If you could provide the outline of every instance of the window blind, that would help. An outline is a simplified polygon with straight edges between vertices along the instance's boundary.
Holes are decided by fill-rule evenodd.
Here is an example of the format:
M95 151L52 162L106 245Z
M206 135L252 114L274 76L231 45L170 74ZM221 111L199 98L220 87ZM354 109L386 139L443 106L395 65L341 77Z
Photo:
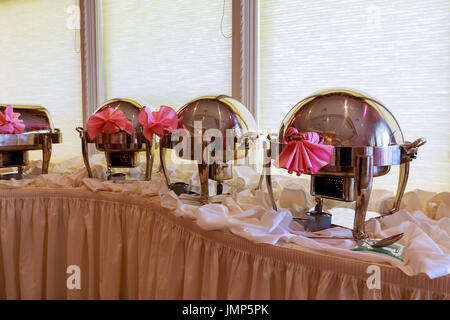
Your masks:
M103 19L107 98L126 97L135 99L141 103L158 108L161 104L179 108L193 98L207 94L231 94L231 51L231 14L232 0L154 0L150 1L138 0L129 1L117 0L103 0Z
M74 128L82 125L81 63L79 50L78 1L70 0L17 0L13 1L0 1L0 103L9 104L41 105L47 108L52 117L55 128L61 129L64 143L53 146L52 163L73 157L80 157L80 139ZM33 151L30 159L41 159L41 152Z
M445 0L428 1L412 0L391 1L385 0L372 1L270 0L261 0L260 17L260 95L259 126L264 129L278 129L286 113L299 101L315 92L332 88L349 88L366 93L380 101L394 114L400 125L406 140L412 141L420 137L427 137L428 143L419 150L418 159L413 161L407 189L417 188L434 191L450 191L450 64L449 60L450 38L450 2ZM395 165L388 175L375 179L375 187L395 190L398 171Z

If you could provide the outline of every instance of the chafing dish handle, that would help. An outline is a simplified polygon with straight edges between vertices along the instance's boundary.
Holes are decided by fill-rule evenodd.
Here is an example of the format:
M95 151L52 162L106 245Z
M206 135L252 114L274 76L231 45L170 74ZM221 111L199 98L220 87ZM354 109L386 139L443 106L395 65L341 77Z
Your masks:
M52 141L51 136L47 135L43 135L42 138L42 150L43 154L42 167L42 174L48 174L48 170L52 151Z
M82 144L82 153L85 166L88 173L88 177L91 178L93 178L92 171L90 166L88 153L87 138L86 136L87 132L81 127L77 127L76 130L80 135L81 140Z
M409 175L410 162L400 163L399 174L399 178L396 196L394 201L393 208L386 214L392 214L398 211L400 207L401 201L403 197L407 183Z
M425 138L420 138L411 143L407 143L401 146L402 157L402 161L405 161L400 164L399 173L399 179L396 196L395 198L393 208L386 214L392 214L396 212L400 209L401 202L405 191L409 175L410 162L416 158L417 154L418 148L422 146L427 142Z
M370 155L360 155L356 158L355 177L355 184L356 198L355 215L354 222L353 235L355 239L360 240L365 238L365 219L368 207L373 181L373 157Z
M165 143L168 136L166 133L163 139L160 139L160 147L159 151L160 157L160 166L162 170L164 178L165 178L166 184L169 189L171 188L171 184L170 179L167 173L166 168L166 163L165 158L166 156Z
M386 214L392 214L396 212L400 209L400 205L402 201L403 195L405 192L407 182L408 184L409 170L409 163L417 157L417 149L427 143L427 140L424 138L420 138L412 143L407 143L401 146L402 158L402 162L400 165L400 169L398 181L397 192L395 196L394 204L391 210Z
M146 164L145 179L146 181L150 181L152 176L152 172L154 159L154 155L152 151L153 143L154 143L154 139L153 137L153 141L148 141L147 139L145 140L146 150L145 149L146 155Z
M211 165L204 163L198 163L199 177L201 186L200 201L206 204L209 200L209 166Z
M269 196L273 209L273 210L278 211L278 210L273 190L271 174L271 165L272 153L271 155L272 147L271 139L270 134L268 137L269 141L269 145L266 149L266 141L264 141L264 157L263 170L263 174L265 174L266 178L266 183Z

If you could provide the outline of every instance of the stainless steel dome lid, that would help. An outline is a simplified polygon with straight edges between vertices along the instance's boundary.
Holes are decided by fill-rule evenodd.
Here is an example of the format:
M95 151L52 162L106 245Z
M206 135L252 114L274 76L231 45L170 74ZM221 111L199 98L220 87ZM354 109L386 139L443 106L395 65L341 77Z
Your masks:
M194 121L201 121L204 130L213 129L218 129L225 137L228 130L233 130L238 138L249 132L256 132L256 123L253 117L246 107L239 101L231 97L224 95L218 96L204 96L194 99L183 106L178 112L178 116L180 117L185 129L187 129L194 136Z
M211 95L209 96L203 96L192 100L185 104L178 112L183 128L190 134L192 147L190 153L181 153L180 157L187 160L197 160L194 150L194 144L202 143L204 148L208 144L204 135L207 131L219 133L225 139L230 139L222 144L222 155L215 155L219 158L223 157L223 161L242 158L247 155L248 145L248 140L254 140L258 137L256 123L253 117L247 108L239 101L231 97L224 95ZM172 148L178 143L171 140L171 136L169 133L164 139L162 146L166 148ZM198 131L200 125L202 132L200 137ZM203 139L200 141L194 141L194 137ZM234 143L230 138L235 137Z
M358 155L373 155L374 176L380 176L389 172L391 165L397 165L409 160L409 156L405 156L401 149L405 142L399 125L395 118L388 109L376 100L358 92L345 89L333 89L317 93L301 101L287 114L280 127L278 138L271 141L272 159L276 159L286 145L284 138L287 129L291 127L296 129L300 132L317 132L323 139L325 144L335 146L334 154L328 165L320 169L319 173L327 173L335 175L353 175L353 168Z
M101 134L94 139L97 149L101 151L145 151L144 139L142 133L142 126L139 122L139 114L143 106L134 100L125 98L116 98L107 101L97 108L94 114L102 111L109 107L121 110L125 116L132 124L133 132L131 135L126 132L119 132L112 134Z
M124 113L126 117L132 124L133 129L137 128L137 127L141 126L139 122L139 115L140 111L143 107L141 104L131 99L123 98L116 98L107 101L97 108L94 114L102 111L108 107L112 107L114 109L119 109Z
M47 109L41 106L17 105L12 105L14 111L20 113L20 117L25 125L25 132L33 132L37 131L41 132L45 131L52 132L54 128L51 117ZM0 104L0 111L5 113L5 110L8 105L4 104Z
M300 132L306 132L311 131L320 134L324 139L325 144L344 147L384 147L392 145L399 145L404 143L403 135L397 121L387 108L374 99L355 91L343 89L333 89L317 93L301 101L289 112L283 121L279 133L279 141L282 142L286 131L289 127L294 127Z
M20 119L22 119L25 126L25 132L20 134L0 134L0 150L38 150L42 149L42 135L48 135L52 143L62 143L62 135L59 129L54 128L53 125L52 119L47 109L41 106L23 105L12 105L14 112L20 113ZM8 105L4 104L0 104L0 111L5 113L5 110Z

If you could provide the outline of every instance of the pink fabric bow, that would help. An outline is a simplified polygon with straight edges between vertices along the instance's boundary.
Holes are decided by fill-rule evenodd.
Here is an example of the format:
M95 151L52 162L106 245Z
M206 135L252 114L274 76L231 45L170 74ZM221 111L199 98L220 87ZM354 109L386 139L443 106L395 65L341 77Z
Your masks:
M13 111L13 107L10 105L5 108L5 113L0 112L0 133L3 134L17 134L24 133L25 125L22 120L18 118L22 115L19 113L14 113Z
M299 177L303 173L307 173L308 168L314 174L318 172L321 168L330 162L334 150L334 146L324 145L317 133L313 132L300 133L294 128L289 128L286 133L283 142L287 144L275 162L274 165L279 168L286 168L291 175L295 171ZM289 139L294 136L300 137L303 139Z
M142 109L139 115L139 121L143 127L143 134L150 142L153 138L153 134L157 134L160 138L164 136L165 131L174 132L179 126L179 121L177 113L170 107L166 106L161 106L159 111L155 112L151 112L149 108L145 107Z
M125 117L124 113L120 110L116 110L111 107L107 107L105 110L98 112L90 117L87 123L87 131L90 138L92 140L97 137L101 133L110 134L118 132L119 130L123 130L131 135L132 131L132 125L130 121Z

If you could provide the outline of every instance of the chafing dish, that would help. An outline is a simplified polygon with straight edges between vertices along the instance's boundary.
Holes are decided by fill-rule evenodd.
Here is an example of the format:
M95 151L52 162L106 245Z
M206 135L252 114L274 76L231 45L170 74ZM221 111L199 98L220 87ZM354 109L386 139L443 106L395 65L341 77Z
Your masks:
M235 160L247 158L251 144L257 139L256 124L248 109L238 101L225 95L205 96L197 98L189 102L177 112L180 119L180 128L172 133L168 133L160 140L160 154L162 170L169 188L186 192L189 188L178 183L172 184L167 172L166 149L175 149L178 157L185 160L191 160L197 162L201 188L200 201L207 202L209 198L209 178L217 182L216 194L221 194L223 190L223 182L232 178L232 165Z
M412 143L405 142L399 124L389 110L376 100L355 91L338 89L320 92L301 101L288 113L282 123L277 138L269 137L271 147L267 150L265 162L267 186L275 211L277 207L273 194L270 172L271 160L276 159L286 145L282 142L287 129L292 127L301 132L317 132L325 144L334 146L334 153L329 164L323 167L315 174L308 172L311 176L311 195L316 197L317 204L313 213L322 213L322 198L326 198L348 202L356 201L353 234L354 238L361 239L365 237L364 223L372 187L373 178L387 174L392 165L400 165L400 175L394 205L390 213L397 212L407 183L409 172L410 162L416 158L418 148L427 141L423 138L419 139Z
M92 178L93 176L89 161L88 148L88 143L93 143L98 151L105 153L107 168L107 180L126 180L126 175L122 173L113 173L113 168L134 168L139 165L138 156L140 152L145 152L146 158L145 180L151 180L153 161L153 141L149 141L144 137L141 124L139 122L139 112L144 107L134 100L122 98L116 98L108 101L101 105L94 113L94 114L102 111L109 107L121 110L127 119L131 122L133 130L131 134L124 131L120 131L112 134L101 133L95 138L91 140L86 129L79 127L75 129L80 135L82 146L82 153L85 166L89 177Z
M18 167L18 173L9 173L1 175L1 179L10 179L12 178L19 179L23 178L23 167L28 164L28 151L33 150L42 150L42 173L47 175L52 151L52 144L62 142L62 135L59 129L54 128L49 112L43 106L12 105L14 112L20 113L20 117L25 125L25 133L15 134L0 134L0 168L14 167ZM7 105L1 104L0 111L5 112Z

